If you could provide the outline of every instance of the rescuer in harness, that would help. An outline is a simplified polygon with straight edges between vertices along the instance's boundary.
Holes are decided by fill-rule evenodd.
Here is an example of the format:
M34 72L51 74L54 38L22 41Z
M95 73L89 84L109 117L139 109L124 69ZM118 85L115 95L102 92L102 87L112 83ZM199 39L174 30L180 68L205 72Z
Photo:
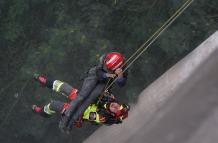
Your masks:
M61 128L64 130L71 130L72 124L75 121L81 116L90 105L91 103L95 103L97 98L100 96L103 91L105 87L109 80L109 79L117 77L115 83L121 86L125 85L125 84L127 77L127 72L123 72L122 65L124 62L124 58L120 53L116 52L111 52L113 53L109 53L102 56L101 57L98 64L90 69L88 73L88 75L84 80L82 87L78 93L76 89L72 88L68 83L62 82L58 80L47 79L45 76L41 75L35 77L41 84L58 92L60 92L72 100L62 116L59 126Z
M129 105L125 104L120 104L114 97L111 93L107 93L98 103L99 104L95 103L90 104L83 114L75 121L73 123L74 127L80 128L85 120L95 124L103 124L107 125L118 124L122 123L123 120L128 117ZM69 107L69 103L68 103L55 100L52 101L46 105L41 107L33 104L32 108L35 113L37 113L43 117L50 117L54 114L57 113L64 114L64 113Z

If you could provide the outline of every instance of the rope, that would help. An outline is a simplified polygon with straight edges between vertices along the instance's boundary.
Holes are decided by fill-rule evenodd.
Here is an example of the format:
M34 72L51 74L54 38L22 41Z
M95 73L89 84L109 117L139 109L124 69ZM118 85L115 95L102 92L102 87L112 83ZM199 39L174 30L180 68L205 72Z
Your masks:
M194 1L192 0L187 0L173 15L157 30L150 38L149 36L149 38L146 42L142 44L136 52L132 54L132 56L127 59L123 66L125 66L136 54L137 56L137 54L139 51L144 49L145 45L149 43L149 41L150 41L159 33L160 33L165 26L169 24L168 23L174 19L181 11L188 3L188 7L191 3L190 2Z
M148 49L151 44L155 42L158 37L175 21L191 4L194 0L188 0L171 16L153 35L147 40L147 41L140 46L138 50L136 50L136 52L129 58L127 60L123 65L122 67L125 67L123 66L127 65L123 71L122 73L124 73L138 58ZM105 89L106 92L114 83L117 79L119 77L116 77ZM130 62L130 63L127 62L131 61Z

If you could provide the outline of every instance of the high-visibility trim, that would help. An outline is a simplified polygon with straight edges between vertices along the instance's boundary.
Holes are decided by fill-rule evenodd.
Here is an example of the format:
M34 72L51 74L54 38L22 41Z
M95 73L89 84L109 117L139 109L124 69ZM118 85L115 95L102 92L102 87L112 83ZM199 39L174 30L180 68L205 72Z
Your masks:
M77 95L78 89L73 88L69 96L68 97L69 100L72 100L76 99Z
M53 90L57 92L61 91L60 90L60 87L65 83L59 80L55 80L53 84Z
M48 114L49 115L56 113L56 112L50 109L50 102L48 105L44 106L44 112Z
M104 108L107 109L107 104L104 104Z
M97 106L95 104L91 104L85 111L83 115L83 119L92 121L97 123L101 123L99 115L97 112ZM90 120L90 113L95 113L96 117L94 120Z

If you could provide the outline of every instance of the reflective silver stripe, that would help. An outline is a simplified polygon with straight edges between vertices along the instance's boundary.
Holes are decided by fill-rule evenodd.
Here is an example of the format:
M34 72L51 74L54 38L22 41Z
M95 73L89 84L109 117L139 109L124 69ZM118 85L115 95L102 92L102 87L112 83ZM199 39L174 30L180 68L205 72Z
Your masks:
M57 80L55 80L53 84L53 89L54 91L59 92L60 91L60 87L64 84L64 82Z
M48 105L44 106L44 112L50 115L56 113L56 112L50 109L50 102Z

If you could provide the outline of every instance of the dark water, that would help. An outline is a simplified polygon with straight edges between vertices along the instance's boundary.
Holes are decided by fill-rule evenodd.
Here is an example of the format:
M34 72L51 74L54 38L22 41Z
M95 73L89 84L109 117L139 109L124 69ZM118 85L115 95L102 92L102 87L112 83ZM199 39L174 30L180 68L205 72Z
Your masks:
M0 108L0 142L4 143L21 142L40 142L44 143L51 142L80 142L84 139L98 127L85 123L82 129L74 129L71 135L66 135L60 132L58 128L59 115L48 119L44 119L36 115L31 112L31 105L35 103L41 105L47 103L52 99L58 99L65 101L61 96L41 87L31 79L34 72L43 73L68 82L74 86L79 88L82 82L81 78L85 76L85 72L93 65L94 65L101 54L111 51L120 51L128 57L163 23L169 18L184 1L178 0L166 0L162 1L154 0L109 0L105 1L101 0L65 0L61 1L57 0L1 0L0 3ZM200 43L211 34L217 30L218 26L218 4L217 0L196 0L188 10L180 17L170 27L130 69L128 82L127 86L120 90L114 89L119 99L126 102L134 103L138 97L138 93L176 62L192 50Z

